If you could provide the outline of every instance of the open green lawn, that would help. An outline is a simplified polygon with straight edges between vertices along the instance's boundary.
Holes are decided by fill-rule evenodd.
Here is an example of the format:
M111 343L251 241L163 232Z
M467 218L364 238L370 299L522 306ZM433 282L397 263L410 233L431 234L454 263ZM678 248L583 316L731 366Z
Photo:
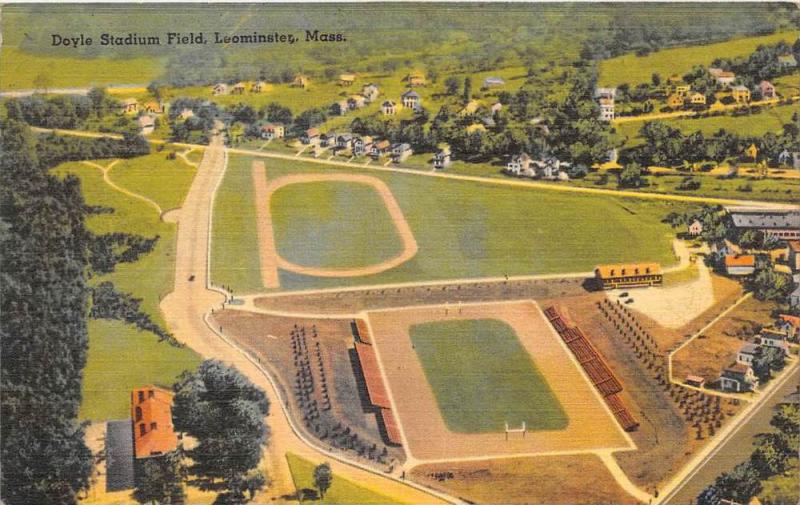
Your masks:
M133 327L114 321L89 321L90 348L84 376L83 395L80 417L97 421L128 417L129 390L136 386L151 383L170 385L181 371L194 368L200 361L199 356L189 349L173 347L149 333L139 332ZM87 221L88 228L96 233L123 232L134 233L149 237L159 235L160 239L152 252L140 258L137 262L120 264L113 273L93 278L92 283L111 281L120 290L142 299L142 309L163 326L165 322L158 306L160 299L172 289L174 273L174 256L176 225L162 222L153 208L141 201L118 192L105 183L99 170L79 163L65 163L53 169L56 174L75 173L81 180L83 193L87 204L115 208L115 213L92 216ZM97 160L103 166L108 160Z
M38 88L37 77L45 75L47 88L102 86L110 84L146 84L158 77L163 70L164 62L158 58L145 57L126 59L92 58L77 58L66 56L47 56L30 54L13 47L3 46L0 53L0 90L9 91Z
M359 183L339 181L320 181L285 186L277 190L271 198L271 209L278 252L284 258L300 265L327 268L342 268L368 266L387 260L402 252L403 245L382 198L372 187Z
M778 133L782 132L783 125L791 122L791 117L797 110L796 106L787 105L766 108L752 114L735 116L729 114L699 118L667 119L659 120L672 127L678 128L686 135L700 130L706 136L712 135L721 129L743 136L761 136L769 132ZM639 133L645 121L614 124L618 136L629 147L643 143L645 139L639 138Z
M117 184L131 191L147 197L155 201L164 211L180 207L197 170L178 157L173 160L167 159L169 149L144 156L122 160L113 167L109 173L109 177Z
M674 262L670 247L672 232L660 219L681 205L674 203L568 193L474 182L442 179L412 174L382 172L354 167L347 172L373 175L387 183L401 207L418 243L419 251L413 259L391 270L371 276L338 279L309 277L280 272L283 289L297 289L474 277L584 271L591 271L597 263L651 260L669 264ZM231 285L238 293L261 291L256 230L249 157L231 155L227 172L215 202L214 229L212 247L212 277L215 283ZM267 178L293 173L307 172L322 173L341 172L342 168L329 168L300 161L267 159ZM320 243L317 247L336 247Z
M325 495L324 499L311 500L307 498L302 501L307 502L334 505L389 505L403 503L381 494L376 493L357 484L334 474L330 488ZM292 453L287 453L286 456L295 486L300 493L307 489L315 492L313 474L315 465L309 461Z
M567 417L546 381L510 326L503 321L492 319L476 319L423 323L410 327L411 340L436 398L441 413L450 431L464 433L503 432L506 421L509 426L519 426L524 421L528 430L558 430L567 426Z
M653 73L659 73L664 80L672 74L684 75L695 65L709 65L715 58L729 58L746 55L753 52L759 45L771 45L786 40L790 45L800 36L800 31L794 30L762 36L739 38L719 43L682 47L663 50L640 57L632 53L601 61L599 68L599 86L614 86L624 83L633 85L644 82L649 82Z

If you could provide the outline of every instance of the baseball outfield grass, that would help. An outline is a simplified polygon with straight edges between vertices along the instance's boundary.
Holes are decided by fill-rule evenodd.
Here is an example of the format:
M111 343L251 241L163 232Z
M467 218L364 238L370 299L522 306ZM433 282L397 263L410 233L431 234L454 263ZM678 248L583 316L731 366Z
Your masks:
M513 329L507 323L494 319L476 319L423 323L410 327L411 341L423 367L427 379L434 393L440 411L449 430L461 433L503 432L506 422L512 427L519 427L524 421L528 430L556 430L566 428L567 417L545 379L519 341Z
M270 202L277 249L281 256L299 265L327 268L340 268L357 267L379 263L399 254L403 249L403 245L383 200L372 187L354 182L336 181L295 183L280 188L272 195Z
M175 151L168 149L161 152L155 152L149 155L122 160L113 166L109 173L110 179L120 186L149 198L157 203L163 211L180 207L195 175L196 168L189 165L180 158L168 159L168 153Z
M346 172L370 175L381 179L388 185L403 211L419 247L415 257L393 269L371 276L344 278L311 277L280 271L281 289L304 289L461 278L591 271L598 262L655 261L668 265L676 262L671 249L672 231L661 220L669 211L681 209L684 204L597 195L577 194L488 183L437 178L397 172L390 173L354 167ZM251 157L232 155L215 202L212 249L212 278L215 283L231 286L238 293L263 291L259 273L258 244L251 176ZM312 230L327 223L319 221L319 211L296 208L297 216L291 218L293 230L281 225L282 233L297 233L291 244L279 237L284 258L293 261L308 254L303 249L313 244L316 255L329 255L331 259L316 256L321 261L334 261L338 254L339 238L326 244L296 230ZM268 180L289 174L306 173L341 173L343 169L291 160L265 159ZM366 229L375 217L368 212L361 212L352 227ZM293 193L305 201L313 202L312 196L298 196L308 185L296 185ZM354 236L364 237L364 230L356 230Z

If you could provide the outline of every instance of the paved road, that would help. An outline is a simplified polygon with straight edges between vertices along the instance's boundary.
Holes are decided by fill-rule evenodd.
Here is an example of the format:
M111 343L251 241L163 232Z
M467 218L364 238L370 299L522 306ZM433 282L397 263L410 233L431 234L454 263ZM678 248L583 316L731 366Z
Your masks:
M206 316L213 306L219 307L226 298L225 293L211 286L208 275L210 237L213 197L225 171L227 157L221 136L217 135L207 149L180 212L176 249L175 289L162 301L161 308L170 327L176 337L205 358L215 358L234 365L253 382L267 393L272 405L271 412L267 419L272 435L270 445L263 456L274 485L261 497L268 497L283 501L295 491L285 456L288 451L317 463L328 460L335 474L358 483L367 488L396 499L418 503L441 503L443 500L397 481L333 459L308 445L308 441L301 439L282 409L281 399L267 376L247 355L224 339L206 323Z
M749 418L727 439L722 444L714 454L704 460L669 496L665 496L659 503L665 505L688 505L707 486L712 483L718 475L724 471L730 471L735 465L748 459L753 449L754 435L770 430L769 422L773 414L773 408L789 394L793 392L800 382L800 366L796 366L785 379L783 383L772 391L768 398L764 399Z

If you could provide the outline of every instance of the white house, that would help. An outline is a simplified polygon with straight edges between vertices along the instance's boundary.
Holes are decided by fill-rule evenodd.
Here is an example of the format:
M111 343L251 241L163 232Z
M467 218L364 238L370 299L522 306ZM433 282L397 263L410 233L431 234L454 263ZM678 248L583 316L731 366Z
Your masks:
M725 369L722 373L718 380L720 387L723 391L744 392L755 390L758 385L758 380L749 364L737 363Z
M285 135L285 129L284 125L277 123L272 124L268 124L261 127L261 138L269 140L279 138L283 138Z
M382 103L381 107L381 111L383 115L395 115L397 112L397 107L394 101L387 100Z
M536 174L532 168L533 159L528 154L523 152L517 155L513 156L506 166L506 172L513 175L520 176L527 176L531 177Z
M421 96L415 91L411 90L407 91L401 95L401 100L403 107L411 109L418 112L421 108Z
M374 102L378 97L380 93L379 88L376 84L370 83L362 87L361 95L363 95L368 102Z
M751 365L756 356L759 354L759 346L755 344L749 343L741 347L737 353L736 362L744 364Z
M440 149L433 157L433 165L436 170L443 169L450 165L451 161L451 155L449 147L445 146Z
M155 125L155 120L151 115L147 114L139 117L137 121L141 134L146 136L150 134L154 131Z
M226 84L222 83L217 83L219 84L214 85L212 89L212 95L224 95L228 93L228 87Z
M599 116L602 121L612 121L615 117L615 103L613 99L607 98L602 98L599 100L600 110L600 116Z
M771 347L780 349L787 353L789 348L787 338L787 334L773 329L766 328L761 331L759 335L760 339L760 345L766 347Z
M688 226L688 231L689 235L694 236L698 236L702 233L703 229L703 225L701 221L696 219Z
M600 99L604 98L608 99L615 100L616 96L617 88L613 87L596 87L594 94L594 99Z
M395 163L400 163L409 157L413 152L410 145L406 143L400 143L392 145L392 161Z

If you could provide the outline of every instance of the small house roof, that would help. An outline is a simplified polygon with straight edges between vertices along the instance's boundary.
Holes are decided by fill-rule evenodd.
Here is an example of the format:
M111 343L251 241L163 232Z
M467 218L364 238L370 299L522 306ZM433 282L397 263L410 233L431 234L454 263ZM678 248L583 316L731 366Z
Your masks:
M725 368L724 372L740 375L746 374L751 368L751 366L743 363L736 363Z
M384 139L374 144L374 148L375 147L379 149L385 149L389 147L391 145L389 141Z
M646 263L610 264L598 265L594 271L602 278L610 278L624 276L635 276L644 274L657 275L662 273L661 264L652 262L645 262Z
M759 347L758 345L751 343L747 343L740 348L738 352L741 354L754 355L758 354Z
M724 262L726 267L745 266L755 266L755 255L726 255Z
M382 103L382 107L395 107L396 105L395 101L387 100Z
M122 100L121 104L124 106L130 105L134 105L138 104L138 101L134 98L128 98L123 100Z
M342 73L344 74L340 74L339 79L342 80L355 80L356 76L355 74L351 73Z
M305 131L305 134L310 137L315 136L319 136L320 133L318 129L316 128L310 128Z
M410 90L405 92L400 96L403 98L409 97L410 98L420 98L420 96L416 91Z
M702 377L697 375L693 375L689 374L691 375L687 375L685 381L687 382L691 382L702 383L706 380Z
M782 320L790 324L794 327L796 328L800 328L800 317L787 314L780 314L779 317Z

